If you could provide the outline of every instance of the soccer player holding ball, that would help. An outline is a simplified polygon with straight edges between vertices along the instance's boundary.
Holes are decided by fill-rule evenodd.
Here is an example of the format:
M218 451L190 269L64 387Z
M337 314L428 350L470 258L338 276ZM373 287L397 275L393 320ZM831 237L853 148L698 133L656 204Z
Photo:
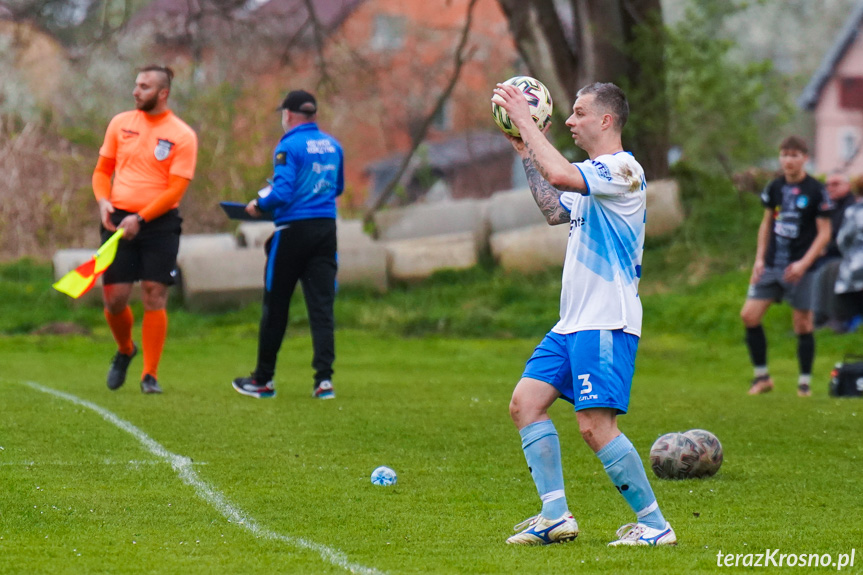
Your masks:
M541 513L515 526L518 532L506 541L512 544L539 545L573 540L579 532L576 520L570 512L565 495L558 435L547 410L560 397L574 405L581 435L600 460L613 483L635 513L638 521L621 527L611 545L676 545L676 535L660 511L637 451L617 426L617 416L627 411L643 314L638 292L645 232L646 185L642 167L622 146L621 133L630 112L623 90L611 83L594 83L580 89L567 122L575 144L588 153L588 161L572 164L552 146L531 117L526 99L516 87L498 83L493 98L518 128L522 138L507 136L523 162L530 190L550 226L568 223L570 228L562 280L559 321L535 349L511 397L510 414L521 435L525 457L542 502Z

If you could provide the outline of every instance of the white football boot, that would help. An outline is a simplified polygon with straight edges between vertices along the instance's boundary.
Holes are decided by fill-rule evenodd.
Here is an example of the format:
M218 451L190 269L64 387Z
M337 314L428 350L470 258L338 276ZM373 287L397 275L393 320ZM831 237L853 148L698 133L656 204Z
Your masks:
M677 545L677 536L667 521L664 529L654 529L642 523L633 523L627 524L618 529L616 534L619 539L608 544L610 546L647 546L670 545Z
M544 545L569 541L575 539L579 532L577 522L568 510L560 517L556 519L548 519L540 515L529 518L515 526L514 530L519 532L505 540L508 544L531 545Z

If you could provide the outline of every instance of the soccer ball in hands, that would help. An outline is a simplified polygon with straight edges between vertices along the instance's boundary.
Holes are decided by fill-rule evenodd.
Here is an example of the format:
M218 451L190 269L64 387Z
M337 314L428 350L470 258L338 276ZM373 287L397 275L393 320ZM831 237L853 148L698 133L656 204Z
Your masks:
M550 122L553 109L552 99L548 90L543 84L534 78L527 76L516 76L502 83L513 85L521 90L528 102L532 117L539 129L543 130ZM515 137L520 137L520 131L512 122L506 111L495 100L499 98L496 94L492 101L492 113L494 121L503 132Z
M650 464L657 477L664 479L684 479L708 477L715 474L722 462L722 448L717 438L710 432L696 429L681 433L667 433L656 440L650 450Z
M397 476L394 470L385 466L379 466L371 473L371 483L375 485L384 486L394 485L397 481Z

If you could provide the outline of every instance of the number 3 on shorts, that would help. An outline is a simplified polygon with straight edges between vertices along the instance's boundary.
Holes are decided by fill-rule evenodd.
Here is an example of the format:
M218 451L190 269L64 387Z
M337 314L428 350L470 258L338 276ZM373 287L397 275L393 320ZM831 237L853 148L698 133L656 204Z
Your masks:
M578 379L582 380L582 385L580 393L582 395L588 394L592 392L592 385L589 381L590 374L588 372L587 374L577 375Z

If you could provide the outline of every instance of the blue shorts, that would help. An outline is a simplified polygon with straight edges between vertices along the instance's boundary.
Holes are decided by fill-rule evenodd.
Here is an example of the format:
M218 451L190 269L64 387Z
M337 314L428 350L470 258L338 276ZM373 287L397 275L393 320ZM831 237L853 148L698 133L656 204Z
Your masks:
M627 412L639 337L619 330L594 330L563 334L549 332L537 347L527 362L523 376L548 383L557 389L565 400L574 404L576 411L589 408L611 408L622 414ZM574 382L578 383L578 390L575 389Z

